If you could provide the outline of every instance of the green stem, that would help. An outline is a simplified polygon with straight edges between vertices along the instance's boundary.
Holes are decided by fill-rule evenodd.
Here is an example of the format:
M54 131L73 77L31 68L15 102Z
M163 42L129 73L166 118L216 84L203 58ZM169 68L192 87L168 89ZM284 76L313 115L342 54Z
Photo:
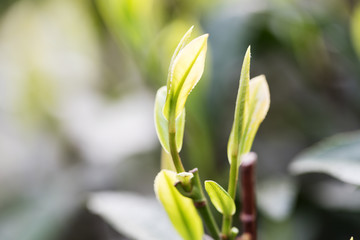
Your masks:
M184 172L185 172L185 170L183 166L182 162L176 147L175 133L169 132L169 139L170 151L173 161L174 165L176 169L177 173Z
M234 201L235 200L238 177L239 169L237 165L237 156L232 156L230 167L229 179L228 192ZM224 239L228 239L230 237L232 222L232 217L226 216L224 214L223 218L222 227L222 235Z
M169 129L169 141L170 153L172 157L175 168L178 173L183 172L185 172L180 156L177 150L176 141L176 122L175 111L175 107L170 107L169 122L168 131Z
M202 218L210 234L213 238L215 240L220 240L220 232L216 222L212 214L210 209L206 198L204 194L200 179L199 174L197 169L195 169L191 171L194 175L193 183L194 185L194 189L197 189L197 191L193 198L193 202L199 214Z
M235 200L237 183L238 177L239 169L237 165L237 158L238 157L234 156L233 157L231 160L230 168L229 179L228 192L231 197Z
M231 231L230 233L231 229L232 221L232 216L225 216L224 214L223 218L222 229L222 235L223 239L228 239L228 236L229 238Z
M197 168L193 172L194 175L193 188L197 189L196 193L191 197L196 208L199 214L202 218L211 236L216 240L220 240L220 232L208 205L206 198L204 194ZM177 150L176 141L176 127L175 106L171 107L170 106L169 123L169 139L170 153L172 157L177 173L185 172L181 159Z

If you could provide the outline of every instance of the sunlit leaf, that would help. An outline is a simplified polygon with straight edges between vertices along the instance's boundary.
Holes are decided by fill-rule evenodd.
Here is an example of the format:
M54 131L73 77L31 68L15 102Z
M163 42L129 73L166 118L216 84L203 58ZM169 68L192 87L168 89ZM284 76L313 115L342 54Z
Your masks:
M241 155L249 152L250 150L257 131L261 123L264 119L268 111L270 104L270 95L269 88L264 75L261 75L249 80L250 62L250 46L245 55L240 80L240 84L236 103L233 127L229 137L228 148L228 159L230 163L233 161L237 161L237 165L240 166L241 160Z
M244 133L243 131L246 124L246 120L247 108L249 96L249 90L250 68L250 45L246 52L243 63L241 72L240 79L239 87L237 96L235 109L234 120L233 125L228 143L228 158L230 163L233 161L237 161L240 166L240 158L237 157L238 155L240 141Z
M179 53L185 46L186 45L188 40L190 37L194 27L193 25L185 34L180 41L173 54L171 59L168 74L167 85L167 89L170 89L171 81L171 72L174 61Z
M205 181L205 188L209 196L211 201L215 207L218 211L226 216L232 216L235 212L236 208L233 200L231 197L220 185L213 181Z
M188 96L197 83L200 79L203 73L205 64L205 60L207 49L207 43L208 33L194 39L181 50L179 52L173 62L172 67L170 71L170 78L168 82L169 88L165 106L163 112L164 112L164 116L168 118L169 114L170 107L175 107L175 115L177 118L183 110Z
M168 153L170 152L169 141L168 121L164 116L162 110L164 106L166 98L167 91L166 90L166 86L162 86L158 91L156 95L154 112L155 120L156 131L160 142L164 150ZM182 146L185 123L185 109L183 109L183 110L179 117L177 118L176 123L176 140L177 150L180 151Z
M177 174L174 172L166 170L162 170L156 177L154 186L156 195L163 205L173 225L180 235L186 240L201 240L203 236L203 227L201 219L198 214L193 204L192 200L181 195L175 187L174 185L177 180L176 177Z
M322 141L314 146L305 151L295 158L293 162L290 165L290 171L294 174L301 174L314 172L325 173L330 175L343 181L351 184L360 185L360 131L339 134Z
M250 80L250 87L249 99L246 123L242 140L243 147L241 151L242 153L246 153L250 151L254 139L257 131L261 123L266 116L270 106L270 94L268 85L266 79L264 75L260 75Z

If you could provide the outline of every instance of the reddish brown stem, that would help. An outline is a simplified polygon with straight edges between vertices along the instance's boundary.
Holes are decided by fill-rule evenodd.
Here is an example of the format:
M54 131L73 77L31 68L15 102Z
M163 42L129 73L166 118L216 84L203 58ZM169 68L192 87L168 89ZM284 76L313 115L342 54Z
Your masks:
M243 225L243 230L245 235L250 235L250 240L256 240L256 209L255 202L256 204L255 191L255 172L257 157L256 153L250 152L242 157L242 162L240 166L241 178L242 202L242 211L240 217L240 219Z

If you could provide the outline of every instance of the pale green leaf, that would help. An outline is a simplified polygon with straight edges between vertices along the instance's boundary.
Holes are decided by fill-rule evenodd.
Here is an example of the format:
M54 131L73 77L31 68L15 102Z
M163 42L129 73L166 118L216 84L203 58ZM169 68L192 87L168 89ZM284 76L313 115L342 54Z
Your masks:
M180 41L173 54L171 59L168 74L167 85L167 89L170 89L171 79L171 72L174 61L181 50L183 49L187 42L190 37L194 27L193 25L184 35Z
M156 131L160 142L164 150L168 153L170 152L169 141L168 121L164 116L162 110L164 106L166 98L167 90L166 86L163 86L158 90L156 95L154 111L155 123ZM180 151L182 146L183 138L185 123L185 110L184 108L182 112L180 115L176 120L176 142L177 150Z
M203 227L201 219L196 210L191 199L183 196L177 190L174 185L176 181L176 173L168 170L162 170L156 177L154 186L156 195L164 207L173 225L183 239L188 240L201 240L203 236Z
M207 49L207 43L208 33L194 39L181 50L180 51L173 62L172 67L170 71L170 81L168 81L169 88L165 106L163 111L166 118L169 116L170 107L175 108L175 116L178 117L183 110L188 96L197 83L200 79L203 73L205 64L205 60Z
M360 131L355 131L357 132L344 133L333 136L319 143L305 151L295 158L293 162L290 165L290 171L294 174L300 174L316 172L328 174L343 181L351 184L360 185Z
M240 78L238 93L236 101L235 111L234 118L233 126L231 132L228 143L228 159L230 163L233 161L237 161L238 165L240 165L240 158L238 157L240 140L241 140L246 122L247 107L248 103L249 93L250 66L250 45L246 52L243 63Z
M264 75L260 75L250 80L250 88L248 108L248 113L246 121L246 125L244 130L244 134L241 142L242 146L241 153L248 153L251 149L252 144L258 129L261 123L266 116L270 106L270 94L268 85L266 79Z
M233 200L231 197L220 185L213 181L207 180L209 181L205 181L205 188L209 196L212 203L218 211L226 216L232 216L235 212L236 208Z

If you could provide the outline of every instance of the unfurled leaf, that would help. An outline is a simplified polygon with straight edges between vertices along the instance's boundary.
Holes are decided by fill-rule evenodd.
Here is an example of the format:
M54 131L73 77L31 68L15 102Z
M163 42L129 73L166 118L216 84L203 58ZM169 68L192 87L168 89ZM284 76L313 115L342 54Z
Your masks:
M240 84L236 104L234 121L228 144L228 156L229 162L233 161L237 161L237 165L240 166L241 160L240 155L247 153L251 150L251 147L257 131L261 123L264 119L269 109L270 103L270 94L268 85L264 75L257 76L249 81L250 57L250 46L245 55L240 80Z
M168 153L170 152L169 141L168 121L164 116L162 110L164 106L166 98L167 90L166 86L162 86L158 91L156 95L154 113L155 119L155 123L157 135L162 146L164 150ZM176 120L176 142L177 150L180 151L182 146L183 138L185 123L185 108L180 115Z
M351 184L360 185L360 131L339 134L322 141L314 146L305 151L295 158L293 162L290 165L290 171L294 174L300 174L317 172L328 174L343 181Z
M173 54L171 59L168 74L167 85L167 89L170 89L171 77L171 72L174 61L181 50L183 49L191 35L194 26L192 26L185 34L180 41Z
M232 198L220 185L213 181L205 181L205 188L209 196L212 203L219 212L226 216L232 216L235 212L236 208L234 202Z
M207 49L207 42L208 34L205 34L193 40L179 51L172 63L170 71L170 74L167 86L169 86L166 102L163 112L165 116L168 120L170 112L170 108L174 108L175 116L178 117L184 109L187 98L191 91L195 86L200 79L203 73L205 64L205 60ZM179 46L183 44L183 39L188 37L189 30L187 34L183 38L179 45ZM177 52L177 49L174 54L174 56Z
M242 153L246 153L250 151L254 139L257 131L261 123L265 118L270 106L270 94L268 85L266 79L264 75L260 75L250 80L249 102L247 106L248 106L246 123L242 140L243 146Z
M166 170L162 170L156 177L154 186L156 195L161 202L165 209L173 225L183 239L188 240L201 240L203 236L203 227L201 219L198 214L193 204L192 200L181 195L175 187L174 185L177 180L176 175L178 175L174 172Z
M248 101L249 97L249 90L250 68L250 45L246 52L243 63L240 78L239 86L236 103L235 109L234 120L233 125L228 143L228 158L230 163L233 161L237 161L240 166L240 161L238 157L239 147L240 141L244 133L243 131L245 127L246 123L246 118Z

